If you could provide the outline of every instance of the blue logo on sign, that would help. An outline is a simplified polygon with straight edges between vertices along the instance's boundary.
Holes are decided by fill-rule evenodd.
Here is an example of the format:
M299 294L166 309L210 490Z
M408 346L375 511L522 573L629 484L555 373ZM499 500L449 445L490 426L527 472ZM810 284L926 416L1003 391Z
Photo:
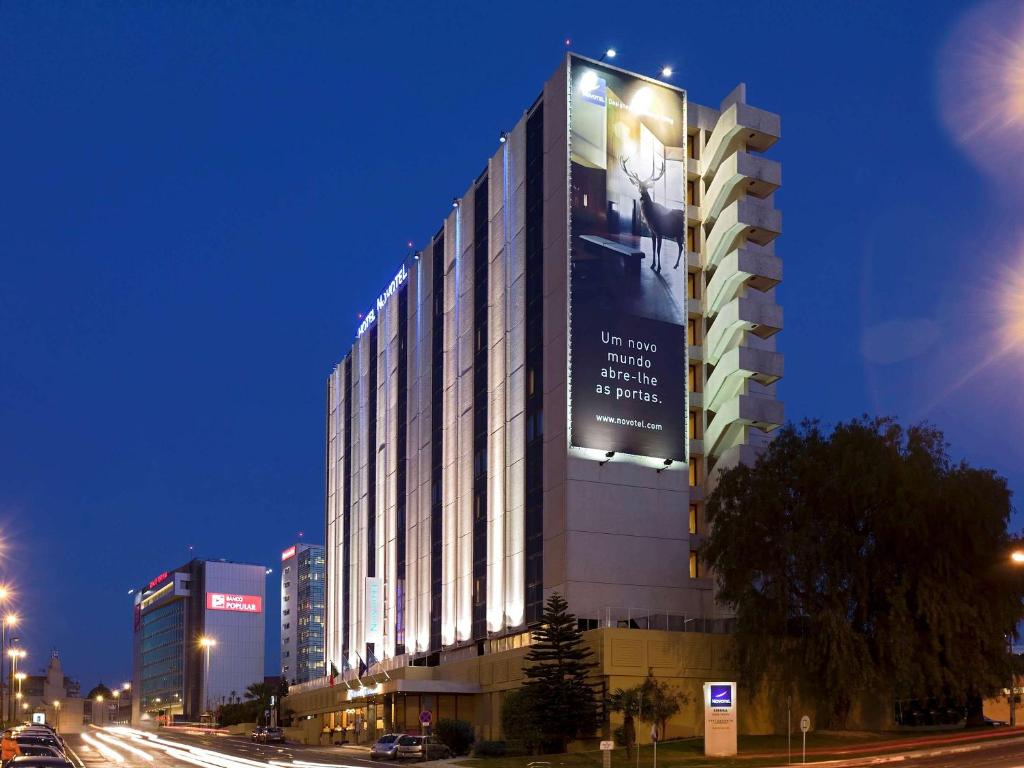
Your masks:
M710 702L712 706L732 707L732 686L713 686L710 687Z
M605 106L606 102L606 80L600 77L592 70L586 70L580 79L578 87L583 100L599 106Z

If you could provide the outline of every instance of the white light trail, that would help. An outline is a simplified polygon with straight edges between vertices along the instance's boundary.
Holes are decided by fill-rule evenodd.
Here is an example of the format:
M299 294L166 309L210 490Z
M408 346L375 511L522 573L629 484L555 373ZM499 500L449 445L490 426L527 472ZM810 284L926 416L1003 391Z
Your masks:
M116 763L121 764L125 762L124 756L120 753L86 733L82 733L81 737L84 742L102 754L106 758Z
M152 762L154 759L152 755L142 750L123 741L123 740L112 735L100 733L102 734L97 734L97 738L113 746L117 747L145 760Z

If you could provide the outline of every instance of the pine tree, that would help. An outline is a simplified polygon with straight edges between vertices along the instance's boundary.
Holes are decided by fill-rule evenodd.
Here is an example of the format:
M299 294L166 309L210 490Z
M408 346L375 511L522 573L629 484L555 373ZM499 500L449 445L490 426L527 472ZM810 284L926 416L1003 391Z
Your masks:
M598 725L598 709L594 691L587 679L588 672L595 667L590 650L586 648L575 616L568 612L568 603L556 592L547 601L541 623L532 633L532 645L525 658L527 665L522 669L527 678L524 687L533 703L531 717L537 730L542 736L545 748L554 751L565 751L568 742L576 738L592 734Z

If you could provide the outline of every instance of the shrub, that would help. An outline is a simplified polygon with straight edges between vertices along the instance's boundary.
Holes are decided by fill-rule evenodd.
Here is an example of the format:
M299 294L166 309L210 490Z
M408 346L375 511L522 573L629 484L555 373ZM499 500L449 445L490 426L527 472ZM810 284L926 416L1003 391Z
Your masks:
M502 757L506 756L506 742L502 741L479 741L474 745L473 752L473 756L478 758L495 757Z
M474 741L474 734L472 726L468 721L444 718L438 721L433 730L433 734L439 741L450 749L454 755L467 755Z

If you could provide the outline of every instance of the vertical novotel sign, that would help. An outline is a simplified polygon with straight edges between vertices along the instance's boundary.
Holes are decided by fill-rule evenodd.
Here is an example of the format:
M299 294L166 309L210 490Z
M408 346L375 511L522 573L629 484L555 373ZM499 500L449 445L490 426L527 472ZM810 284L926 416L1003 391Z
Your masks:
M704 684L705 755L710 756L722 757L737 755L736 682L710 682Z
M406 282L408 275L407 269L405 264L403 264L386 289L378 296L374 307L372 307L365 313L357 331L357 338L362 336L364 332L371 327L388 302L397 292L400 286Z

